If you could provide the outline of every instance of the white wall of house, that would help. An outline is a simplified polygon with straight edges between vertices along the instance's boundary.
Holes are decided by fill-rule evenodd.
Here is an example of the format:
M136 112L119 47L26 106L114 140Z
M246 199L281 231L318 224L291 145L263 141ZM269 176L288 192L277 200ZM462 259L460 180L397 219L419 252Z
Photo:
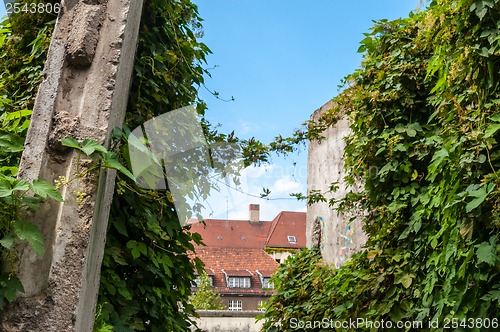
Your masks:
M280 263L284 262L288 257L294 254L294 253L287 251L271 251L267 253L275 260Z
M314 233L315 227L320 227L319 245L325 261L338 267L344 264L351 256L355 252L360 250L366 241L366 236L363 232L360 218L350 221L351 217L362 214L359 210L346 214L340 214L333 210L326 201L309 205L307 211L306 237L308 247L315 245ZM343 179L345 174L344 170L343 155L345 147L344 137L348 135L350 131L348 119L342 118L333 126L326 130L322 135L327 138L320 142L315 141L309 142L308 155L308 190L319 190L327 193L331 182L338 182L339 189L326 197L339 199L347 194L346 185ZM310 118L317 121L321 114L332 107L331 101L316 111Z

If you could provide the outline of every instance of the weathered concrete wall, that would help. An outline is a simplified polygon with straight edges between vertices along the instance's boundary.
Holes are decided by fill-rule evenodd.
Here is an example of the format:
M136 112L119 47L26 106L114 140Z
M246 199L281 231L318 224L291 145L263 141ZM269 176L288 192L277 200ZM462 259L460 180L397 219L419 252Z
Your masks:
M353 216L360 215L361 211L354 211L348 214L339 214L330 207L327 202L321 202L308 206L307 213L306 238L308 247L319 245L325 261L338 267L344 264L354 252L359 251L366 240L366 236L363 232L359 218L349 221ZM333 126L327 129L322 135L327 138L321 141L315 141L309 142L308 155L308 191L319 190L323 193L327 192L330 185L334 182L338 182L339 190L325 197L338 199L346 195L346 184L343 179L345 174L344 170L343 155L345 147L344 137L350 132L348 119L342 118ZM314 112L310 120L318 120L321 114L332 107L331 101Z
M0 316L1 331L92 331L103 251L115 176L114 172L87 173L83 178L75 175L89 168L89 160L81 159L76 152L62 146L60 140L65 137L73 137L82 140L87 138L96 140L107 146L113 128L123 123L127 103L142 8L142 0L68 0L62 2L62 9L55 28L44 70L44 79L38 92L21 162L19 176L26 180L41 179L52 183L61 176L74 180L62 189L63 203L49 201L27 217L41 229L45 239L44 255L40 257L28 246L22 243L15 244L19 256L18 273L25 290ZM76 198L75 191L83 192L85 198L79 203Z
M257 315L263 313L258 311L239 311L217 310L202 310L197 312L200 316L200 318L195 319L199 328L205 332L259 332L263 324L262 320L257 323L255 319Z

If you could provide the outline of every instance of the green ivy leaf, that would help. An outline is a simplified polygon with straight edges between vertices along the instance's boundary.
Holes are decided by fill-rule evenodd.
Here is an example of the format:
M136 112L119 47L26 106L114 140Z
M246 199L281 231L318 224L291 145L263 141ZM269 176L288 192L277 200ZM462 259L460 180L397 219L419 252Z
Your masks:
M10 277L6 283L6 287L2 289L6 299L10 302L12 302L16 297L17 292L24 292L24 287L16 275Z
M134 259L137 259L141 254L146 255L147 253L147 248L145 244L141 242L138 242L134 240L132 240L128 242L126 246L127 248L131 249L131 253Z
M13 226L15 233L19 239L28 241L28 242L33 248L37 254L41 256L43 252L44 239L42 234L37 226L29 222L15 221Z
M489 119L496 122L500 122L500 114L496 114L496 115L489 117ZM496 103L500 103L500 100L496 100Z
M470 212L481 204L483 203L486 198L493 190L495 186L492 182L489 185L483 186L476 190L468 191L468 195L475 198L466 205L466 212Z
M166 266L170 268L173 268L174 266L171 260L168 256L168 255L161 253L163 254L158 255L158 262L164 264L162 265Z
M1 181L0 182L0 197L6 197L14 195L14 191L25 191L30 189L30 186L28 182L24 180L12 180L12 178L6 178Z
M87 155L89 156L96 151L104 153L108 153L107 149L98 142L94 140L89 139L85 139L82 144L81 151L82 151Z
M31 189L35 194L40 196L45 199L47 196L57 201L62 202L63 200L61 193L53 186L48 183L45 181L37 179L35 179L31 185Z
M77 140L71 137L69 137L61 139L61 143L64 147L65 146L73 148L80 150L81 150L80 144L79 144Z
M431 161L431 163L428 167L429 173L427 178L432 181L436 178L438 171L438 169L442 162L449 157L449 153L446 147L443 147L443 148L435 152Z
M495 264L496 256L496 245L494 245L488 242L484 242L476 246L477 249L476 254L478 263L480 263L484 262L492 266L496 265Z
M486 301L491 301L489 300L500 302L500 290L494 290L487 293L487 294L482 297L481 296L481 300Z
M119 233L127 237L128 237L128 234L126 225L124 220L120 218L119 218L115 220L114 219L112 223Z
M8 249L12 249L11 248L14 242L14 237L13 237L9 235L6 236L0 240L0 245Z
M412 273L409 273L403 272L395 276L394 283L395 284L402 284L404 288L409 288L411 285L414 277L416 276Z
M119 293L127 300L131 300L133 299L133 295L129 292L127 288L123 287L119 287L118 290Z
M417 131L413 128L408 127L406 130L407 135L410 137L415 137L417 133Z
M136 180L133 174L127 169L118 161L113 153L109 152L107 152L104 156L104 166L110 168L118 170L120 172L129 178L134 181L136 181Z
M486 130L484 136L484 138L488 138L492 136L499 130L500 130L500 123L496 123L489 125Z
M4 152L11 153L20 152L24 150L24 138L18 136L13 134L6 133L1 135L0 136L0 150Z
M5 118L6 121L10 121L22 118L22 117L26 117L32 114L32 111L27 109L23 109L25 110L16 111L8 113Z

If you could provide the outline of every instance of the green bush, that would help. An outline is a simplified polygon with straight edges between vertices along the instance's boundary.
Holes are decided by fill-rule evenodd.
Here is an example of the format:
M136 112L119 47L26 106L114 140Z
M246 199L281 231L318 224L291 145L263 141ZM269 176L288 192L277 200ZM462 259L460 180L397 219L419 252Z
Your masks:
M16 292L25 290L16 275L13 247L15 241L27 241L38 254L42 254L44 240L39 229L33 224L23 218L22 210L28 208L36 208L39 203L48 197L61 201L61 196L52 185L42 181L36 180L30 183L16 178L21 155L24 148L24 142L30 121L31 112L38 86L41 81L41 74L54 24L55 15L48 13L19 13L12 16L0 24L0 210L0 309L15 298ZM30 25L33 29L24 29Z
M311 132L345 115L350 119L352 134L348 136L345 157L348 183L364 183L361 193L350 192L342 202L332 202L338 211L362 208L368 214L364 218L364 230L369 236L365 251L354 256L348 263L337 270L322 267L314 273L309 264L318 264L314 253L300 255L282 267L275 278L275 283L282 283L277 294L270 300L264 326L265 331L293 331L284 324L281 330L273 326L286 323L292 316L301 319L329 319L344 321L365 318L371 321L406 321L439 322L441 331L446 323L455 330L482 330L481 321L470 320L477 318L493 320L500 318L500 246L498 240L500 221L500 91L499 87L500 77L500 0L433 1L424 11L412 13L410 17L393 21L378 21L361 44L360 51L364 52L363 66L346 79L346 88L334 101L336 105ZM452 325L453 318L462 325Z

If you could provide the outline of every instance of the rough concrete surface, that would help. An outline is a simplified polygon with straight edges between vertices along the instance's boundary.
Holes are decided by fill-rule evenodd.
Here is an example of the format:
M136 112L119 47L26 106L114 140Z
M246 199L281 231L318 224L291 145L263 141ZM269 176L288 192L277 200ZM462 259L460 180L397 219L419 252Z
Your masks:
M324 260L328 263L338 267L342 265L350 258L352 254L360 250L366 241L366 236L362 229L361 218L363 211L351 211L347 213L339 213L329 206L328 202L319 202L308 206L307 211L306 236L308 247L319 246ZM326 138L321 141L313 141L309 143L308 152L308 191L319 190L323 193L327 193L330 185L336 181L339 188L336 192L325 194L326 198L342 199L348 191L347 184L344 180L345 175L343 157L345 146L344 138L350 133L349 122L345 117L339 119L336 124L326 130L323 134ZM316 122L322 114L334 106L329 102L316 111L310 118ZM354 190L360 190L358 185Z
M37 95L18 176L26 180L42 179L50 183L62 176L73 180L62 189L63 203L48 200L39 210L25 215L40 228L45 238L44 253L42 257L37 256L31 248L23 243L15 244L20 259L16 270L26 291L0 314L0 330L9 332L22 331L92 331L107 224L114 186L115 172L103 170L88 173L83 177L75 176L90 166L90 161L60 144L60 138L71 137L81 140L88 138L108 145L113 128L123 123L127 103L143 0L63 0L63 8L57 21L44 70L44 78ZM77 201L76 191L82 192L83 200Z
M68 37L67 46L67 58L69 63L78 66L87 66L92 63L97 45L99 36L99 30L101 26L104 15L105 6L100 4L94 5L89 5L82 2L76 5L74 17Z

